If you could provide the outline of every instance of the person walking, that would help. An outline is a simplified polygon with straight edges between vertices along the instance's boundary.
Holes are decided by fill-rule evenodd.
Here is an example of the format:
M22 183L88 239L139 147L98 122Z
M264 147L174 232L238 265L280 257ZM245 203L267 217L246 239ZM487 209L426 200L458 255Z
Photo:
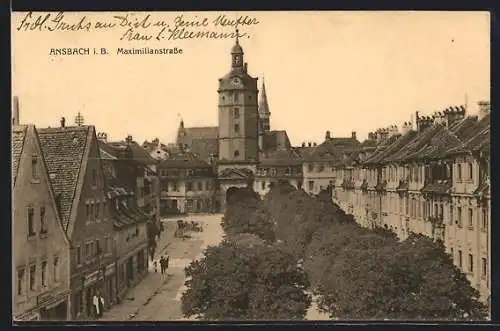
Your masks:
M153 263L154 267L154 272L157 273L157 269L158 261L154 261Z
M96 317L100 317L100 313L99 306L100 308L99 300L100 302L99 293L98 291L94 294L93 298L93 302L94 316Z
M99 309L99 315L97 316L101 317L103 316L104 310L104 300L103 296L99 294L99 299L98 303Z
M165 270L168 269L169 265L169 255L167 255L165 261Z
M165 269L165 260L163 255L160 259L161 274L163 274Z

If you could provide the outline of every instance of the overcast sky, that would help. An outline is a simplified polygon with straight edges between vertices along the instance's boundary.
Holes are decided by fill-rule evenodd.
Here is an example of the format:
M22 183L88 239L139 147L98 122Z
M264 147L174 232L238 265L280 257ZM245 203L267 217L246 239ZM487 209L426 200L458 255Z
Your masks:
M264 75L271 114L271 129L286 129L293 144L309 141L322 142L327 129L335 136L350 136L356 130L359 139L364 139L369 131L410 120L416 111L431 113L452 105L464 104L467 96L470 113L476 113L478 100L490 100L490 18L487 12L246 12L226 13L230 19L243 14L255 17L260 24L240 27L240 31L250 35L241 39L250 74L259 77L259 86ZM83 114L86 124L94 124L98 132L106 132L111 140L122 140L129 134L140 143L158 136L163 142L173 142L181 114L186 126L217 126L217 80L229 71L232 39L158 41L140 42L120 41L124 28L105 31L51 32L47 30L20 32L16 30L25 14L16 12L13 17L13 93L19 96L21 107L21 123L33 123L39 127L58 126L63 115L71 125L78 110ZM115 55L118 47L146 47L181 47L184 54L175 56L147 55ZM50 49L63 47L106 47L111 54L107 56L50 56ZM114 13L84 13L90 22L112 20ZM155 13L150 21L161 19L171 24L178 13ZM204 16L213 19L223 13L183 13L185 19ZM65 13L64 21L76 23L84 15ZM205 29L220 32L232 32L231 27L219 28L211 26ZM150 28L147 33L158 32Z

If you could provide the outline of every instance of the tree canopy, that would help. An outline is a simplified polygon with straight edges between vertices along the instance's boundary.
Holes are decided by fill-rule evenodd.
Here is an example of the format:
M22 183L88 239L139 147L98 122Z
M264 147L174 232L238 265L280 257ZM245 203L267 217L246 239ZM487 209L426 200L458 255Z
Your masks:
M182 295L182 310L185 317L196 316L204 319L221 320L245 320L276 319L280 320L303 319L310 304L311 298L304 290L309 286L306 273L297 266L292 256L281 250L267 244L255 235L237 235L230 241L226 240L220 245L208 248L205 255L201 260L192 262L185 270L188 279L186 283L188 290Z

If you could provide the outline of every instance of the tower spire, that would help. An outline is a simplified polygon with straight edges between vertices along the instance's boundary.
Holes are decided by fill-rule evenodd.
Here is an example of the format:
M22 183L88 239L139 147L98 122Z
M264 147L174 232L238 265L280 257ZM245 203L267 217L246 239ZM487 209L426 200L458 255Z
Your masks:
M260 100L258 110L260 121L261 127L264 132L266 132L270 130L270 118L271 112L270 114L269 108L264 78L264 74L263 76L263 80L261 89Z

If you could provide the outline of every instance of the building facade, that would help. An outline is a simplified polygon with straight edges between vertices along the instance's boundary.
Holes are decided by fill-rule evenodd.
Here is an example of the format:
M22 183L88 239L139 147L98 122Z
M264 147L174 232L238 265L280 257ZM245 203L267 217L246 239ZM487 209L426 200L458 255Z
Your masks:
M95 316L92 303L93 294L100 292L105 301L105 309L113 303L115 296L114 289L116 288L115 255L112 243L113 223L109 220L106 195L106 183L100 156L98 142L94 126L79 126L67 127L63 118L60 127L40 129L39 134L43 153L47 163L49 175L53 188L63 227L71 243L70 273L71 303L71 319L78 319L92 318Z
M13 320L67 320L70 314L70 260L69 255L70 247L68 239L60 221L59 212L56 206L54 192L50 181L44 156L41 149L36 128L32 124L12 127L12 166L13 202L12 217L13 241L12 245L13 313Z
M406 122L401 132L386 129L377 131L376 148L356 166L342 164L337 167L336 174L344 174L344 179L355 178L349 185L341 185L336 181L333 198L346 212L352 214L361 225L372 227L382 227L392 230L403 240L411 233L422 233L432 238L441 240L457 265L480 292L483 299L488 300L491 292L490 273L491 254L490 231L491 212L490 207L490 126L489 103L481 102L478 116L468 116L464 107L452 107L431 116L420 116L417 112L415 129Z

